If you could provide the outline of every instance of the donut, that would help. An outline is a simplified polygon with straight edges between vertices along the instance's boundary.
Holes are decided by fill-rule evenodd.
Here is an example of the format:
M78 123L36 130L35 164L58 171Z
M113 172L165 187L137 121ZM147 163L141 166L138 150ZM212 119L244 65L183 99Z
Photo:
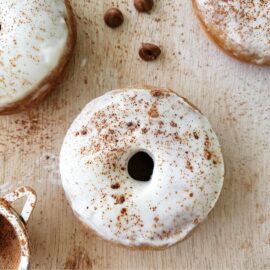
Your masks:
M266 0L259 1L255 0L246 1L244 0L192 0L195 12L203 27L209 35L211 39L229 55L234 57L242 61L259 65L270 65L270 36L269 25L270 1Z
M75 20L69 0L0 0L0 11L0 114L9 114L19 112L35 105L41 101L58 83L69 60L73 51L76 39L76 31Z
M218 139L206 118L190 103L170 90L149 87L114 90L90 102L83 110L72 124L64 140L60 155L60 169L62 182L66 195L75 214L88 228L102 238L127 247L153 249L160 249L168 247L186 238L193 229L204 220L217 201L223 185L224 173L224 163Z

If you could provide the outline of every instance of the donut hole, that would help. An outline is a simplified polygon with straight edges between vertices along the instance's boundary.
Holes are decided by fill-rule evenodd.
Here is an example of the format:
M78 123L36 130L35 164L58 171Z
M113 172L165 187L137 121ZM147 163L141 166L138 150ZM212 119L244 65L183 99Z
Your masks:
M129 160L128 165L128 172L131 178L138 181L143 181L145 182L150 180L152 176L154 167L154 162L152 157L147 153L143 151L139 151L134 154Z

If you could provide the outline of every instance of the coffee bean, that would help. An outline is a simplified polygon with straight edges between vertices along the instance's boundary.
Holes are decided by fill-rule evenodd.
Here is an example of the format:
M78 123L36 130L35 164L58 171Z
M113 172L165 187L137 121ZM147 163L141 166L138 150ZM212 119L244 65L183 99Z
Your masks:
M121 25L122 25L123 21L124 21L124 17L122 13L119 9L115 8L111 8L107 10L104 16L104 20L108 27L115 28Z
M145 61L151 61L156 60L161 53L161 50L157 45L148 43L143 43L139 51L139 56Z
M154 3L153 0L134 0L134 5L137 10L137 11L142 12L146 12L146 13L150 12L153 7Z

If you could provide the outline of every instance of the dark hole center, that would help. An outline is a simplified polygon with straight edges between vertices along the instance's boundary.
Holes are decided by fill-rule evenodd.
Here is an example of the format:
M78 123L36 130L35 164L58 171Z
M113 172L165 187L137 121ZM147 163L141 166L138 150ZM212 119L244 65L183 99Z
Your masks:
M154 166L154 162L153 160L146 152L140 151L133 155L130 159L128 163L128 172L131 177L135 180L140 181L148 181L150 180L153 173Z

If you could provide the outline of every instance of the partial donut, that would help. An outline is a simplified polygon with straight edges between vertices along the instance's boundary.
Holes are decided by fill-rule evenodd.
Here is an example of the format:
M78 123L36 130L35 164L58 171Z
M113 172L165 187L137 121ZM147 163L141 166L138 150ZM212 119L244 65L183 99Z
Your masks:
M63 186L72 208L81 221L90 229L103 238L129 247L150 248L158 249L170 246L184 239L197 225L203 221L214 206L220 194L223 185L224 171L223 158L218 140L207 119L193 106L175 93L167 89L145 88L133 88L112 91L90 102L72 124L64 140L60 156L60 169Z
M76 37L76 31L75 20L69 0L0 0L0 114L9 114L19 112L35 105L39 102L57 85L74 49Z
M270 33L269 29L270 11L270 1L266 0L259 1L255 0L248 1L242 0L192 0L195 11L203 27L215 43L231 56L243 61L259 65L270 65Z

